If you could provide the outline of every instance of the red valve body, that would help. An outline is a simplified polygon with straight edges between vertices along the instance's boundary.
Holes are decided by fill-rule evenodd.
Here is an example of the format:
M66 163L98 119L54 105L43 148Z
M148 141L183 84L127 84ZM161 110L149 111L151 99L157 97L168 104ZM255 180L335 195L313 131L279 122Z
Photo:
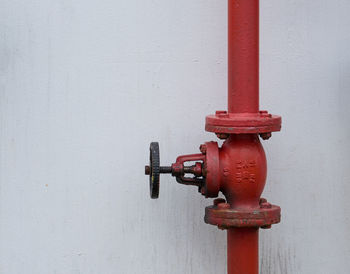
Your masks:
M261 196L266 182L267 168L265 153L260 141L258 134L230 134L220 149L215 141L206 143L200 147L202 154L189 155L178 157L177 162L173 166L173 170L182 170L185 161L202 161L202 168L197 168L202 174L196 173L205 177L204 184L200 188L203 195L207 197L217 197L220 191L225 195L226 200L222 199L216 199L213 206L206 207L205 221L210 224L216 225L220 228L227 229L228 253L228 274L258 274L258 249L259 227L266 228L270 228L272 224L280 222L280 207L269 204ZM183 177L179 182L189 184L195 179L187 179Z
M241 135L231 135L225 142L220 150L220 154L221 190L225 196L228 203L230 204L231 208L240 209L248 208L250 209L259 207L259 200L265 185L266 176L267 170L265 153L259 139L258 134L243 134Z
M258 249L259 227L268 228L280 221L280 207L269 204L261 197L266 181L267 168L265 152L260 142L258 134L230 134L220 149L216 142L208 142L200 147L202 154L187 155L178 157L176 163L172 165L174 172L181 174L180 170L183 170L184 164L187 161L202 161L202 169L198 162L193 167L193 174L201 175L205 178L204 185L200 185L201 193L207 197L217 197L220 191L224 194L226 199L216 199L213 206L206 207L205 221L210 224L216 225L220 228L227 229L228 253L228 274L258 274ZM178 182L188 184L194 184L196 179L182 177Z

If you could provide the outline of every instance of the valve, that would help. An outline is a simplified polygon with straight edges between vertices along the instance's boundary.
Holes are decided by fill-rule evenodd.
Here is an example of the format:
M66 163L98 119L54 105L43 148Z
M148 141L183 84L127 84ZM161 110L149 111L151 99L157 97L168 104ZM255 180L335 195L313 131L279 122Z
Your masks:
M281 208L271 204L261 197L266 182L267 168L265 153L259 138L266 140L270 138L272 132L281 131L281 117L259 109L259 0L229 0L228 8L228 109L220 111L206 117L205 127L206 131L215 133L224 142L219 146L215 141L203 143L200 148L201 154L196 154L179 156L171 166L161 167L159 157L159 143L151 143L150 150L150 165L146 167L146 175L150 176L150 189L152 198L159 198L159 178L161 173L168 173L175 177L177 182L181 184L197 186L201 194L207 198L217 198L220 192L226 197L214 200L214 205L206 207L204 219L206 223L217 226L221 229L228 229L228 274L240 274L244 273L255 274L259 273L258 244L258 228L269 228L280 221Z
M145 166L145 174L149 176L150 191L150 195L152 199L157 199L159 196L160 174L170 174L175 177L177 182L181 184L198 186L200 190L204 184L205 180L203 173L203 167L205 158L205 154L196 154L180 156L175 160L177 161L170 166L160 166L160 157L159 142L152 142L150 145L150 161L149 165ZM192 165L185 165L186 162L196 162ZM186 176L186 174L192 174L192 177Z

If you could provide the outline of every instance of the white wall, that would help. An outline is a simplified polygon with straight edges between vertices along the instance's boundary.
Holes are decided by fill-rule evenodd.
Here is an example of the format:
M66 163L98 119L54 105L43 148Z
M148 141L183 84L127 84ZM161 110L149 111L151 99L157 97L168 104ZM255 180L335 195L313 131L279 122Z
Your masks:
M203 223L204 208L212 202L199 196L195 188L181 186L168 176L162 176L160 199L155 201L149 199L147 178L143 175L144 165L148 160L149 141L160 141L163 164L171 163L180 154L196 152L200 143L215 139L215 135L204 132L204 116L226 106L226 1L180 0L31 0L0 0L0 274L7 274L141 274L203 274L226 273L225 233ZM283 116L283 131L264 143L269 161L268 181L264 196L283 208L283 222L270 230L261 232L261 274L347 274L350 267L350 162L349 129L350 101L350 0L261 0L261 108Z

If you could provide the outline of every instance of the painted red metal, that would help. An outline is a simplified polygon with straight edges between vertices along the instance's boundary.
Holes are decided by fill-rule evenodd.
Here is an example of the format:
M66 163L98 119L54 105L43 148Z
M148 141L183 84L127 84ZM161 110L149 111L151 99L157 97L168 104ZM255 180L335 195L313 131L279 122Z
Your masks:
M228 0L228 43L228 111L217 111L215 115L206 116L206 130L215 133L221 139L225 140L220 148L216 142L208 142L200 146L201 154L197 154L178 157L175 163L170 167L158 167L159 160L153 162L154 167L146 167L146 174L155 175L151 178L159 178L159 173L172 173L179 183L198 186L201 193L206 197L218 197L219 191L223 193L226 199L221 198L214 200L214 205L206 208L205 215L205 222L217 226L221 229L227 229L228 269L228 274L259 274L258 246L259 228L271 228L271 224L280 223L281 208L271 204L261 197L266 182L267 166L265 153L258 136L265 140L271 137L271 132L281 130L281 117L259 110L259 0ZM196 162L191 166L186 166L185 162ZM154 180L155 186L159 186L159 181ZM194 177L184 177L188 173Z
M206 125L205 127L206 131L218 133L239 134L269 133L281 130L281 117L279 116L270 114L266 111L262 111L255 113L229 113L225 111L217 111L215 115L208 115L206 118Z
M203 195L207 197L213 197L213 198L217 197L220 190L220 183L221 179L220 168L220 158L218 144L215 142L208 142L201 146L202 152L206 155L204 163L204 170L203 175L205 178L205 182L200 190Z
M230 135L220 150L220 166L221 172L220 189L226 197L227 203L220 203L216 202L213 206L206 209L205 222L228 229L228 274L259 274L258 241L259 227L268 228L280 221L280 207L269 204L266 200L260 198L265 185L267 168L265 154L257 134L266 139L271 138L271 132L281 130L281 117L270 114L266 111L259 111L259 0L228 0L228 111L219 111L214 115L206 116L206 130L220 134L225 133Z
M260 205L260 207L255 209L232 209L230 205L224 201L216 205L217 202L214 202L214 205L206 208L205 218L205 222L209 224L216 225L221 229L239 228L248 227L253 227L270 228L272 224L276 224L280 222L280 215L281 211L280 207L266 203L269 206L264 205Z
M198 161L202 161L203 162L205 158L203 154L190 154L192 155L187 155L179 156L176 161L171 167L172 172L171 170L172 175L176 177L177 182L182 184L189 185L201 186L203 180L197 177L201 177L202 173L202 163L198 162L194 165L190 167L186 167L185 164L187 162ZM186 177L185 174L188 173L195 175L195 177Z
M228 76L228 111L231 113L259 113L259 0L228 0Z
M232 228L227 230L227 263L228 261L227 269L229 274L237 273L244 274L259 274L259 233L258 228Z
M272 115L265 111L259 111L259 0L228 0L228 111L217 111L215 115L210 115L206 117L206 130L211 132L220 133L239 134L252 133L261 133L265 134L281 130L281 117L276 115Z

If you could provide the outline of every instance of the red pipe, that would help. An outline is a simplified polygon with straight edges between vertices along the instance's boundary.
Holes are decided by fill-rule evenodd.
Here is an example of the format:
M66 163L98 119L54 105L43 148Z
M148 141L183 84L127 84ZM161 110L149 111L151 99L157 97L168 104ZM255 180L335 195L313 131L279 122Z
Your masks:
M257 113L259 110L259 0L229 0L228 3L228 111L231 113Z
M259 112L259 0L229 0L228 3L228 113L255 113ZM227 230L227 248L228 274L259 274L259 255L258 248L259 230L256 228L232 228ZM251 205L256 204L258 206L260 194ZM234 199L229 202L232 208ZM261 145L256 136L257 144ZM237 203L235 207L241 207ZM248 203L251 201L245 199Z
M258 228L232 228L227 230L227 234L228 252L227 256L228 258L228 274L259 274L259 251L258 247L259 241L259 232Z

